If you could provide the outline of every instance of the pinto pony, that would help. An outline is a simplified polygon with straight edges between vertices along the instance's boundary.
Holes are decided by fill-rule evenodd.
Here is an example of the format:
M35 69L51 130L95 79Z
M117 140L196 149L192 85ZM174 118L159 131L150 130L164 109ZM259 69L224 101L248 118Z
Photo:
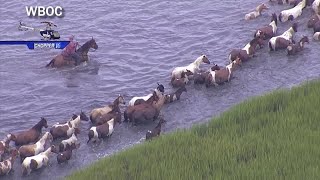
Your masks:
M118 122L120 125L121 121L114 121L117 120L113 118L113 119L110 120L101 125L95 126L90 128L90 130L88 134L88 138L87 145L93 138L95 143L97 140L111 136L114 130L115 124Z
M9 174L13 167L14 163L14 162L19 154L18 150L14 149L12 150L11 151L11 156L6 160L2 162L0 162L0 176L7 175Z
M314 2L312 4L312 8L316 14L320 15L320 0L314 0Z
M249 20L254 19L261 15L261 13L264 9L265 10L269 8L263 3L256 7L255 11L253 11L245 15L245 20Z
M211 69L207 71L202 70L198 72L197 71L194 75L194 84L203 84L205 83L205 79L208 74L209 74L210 70L212 70L210 71L220 70L220 68L217 64L213 64L215 65L210 68Z
M67 148L73 144L77 145L78 144L79 144L77 136L80 132L81 131L77 128L76 127L75 131L70 138L67 139L62 141L61 142L59 145L59 151L62 152L66 150L66 148Z
M293 36L297 30L297 25L295 22L289 29L282 34L278 36L272 37L269 41L268 46L269 44L269 50L272 51L276 51L282 49L286 49L291 42L292 44L292 40Z
M154 92L145 96L138 97L134 97L129 101L128 106L132 106L140 104L142 102L146 101L156 93L156 96L159 97L163 95L164 93L164 86L162 84L156 83L158 84L157 88L153 91Z
M235 71L236 66L241 65L241 61L240 58L237 58L237 59L228 65L226 67L219 70L211 71L210 72L207 76L205 81L206 85L206 87L208 87L213 84L214 86L222 84L225 82L229 82L232 76L234 69Z
M268 0L271 1L277 1L279 5L287 4L291 5L295 5L299 3L297 2L300 0Z
M272 15L271 22L269 25L264 27L260 28L255 32L254 37L261 36L261 32L262 33L264 37L263 38L264 40L272 38L276 34L277 30L277 16L274 12Z
M7 153L9 149L9 145L10 141L14 138L14 135L11 134L7 134L7 136L1 141L0 142L0 161L2 160L2 156L6 151Z
M44 151L45 149L45 145L48 143L52 142L53 138L51 134L48 132L46 132L37 143L30 145L24 145L19 148L19 150L21 162L27 157L33 156L38 154Z
M120 105L123 104L124 106L125 102L124 97L119 94L119 95L113 102L113 103L104 107L100 108L93 109L90 114L90 119L93 124L95 124L100 115L101 116L102 116L112 111L116 111L120 112Z
M146 100L142 100L137 104L133 106L128 106L127 108L124 112L124 122L128 122L129 118L130 119L129 115L131 115L134 111L137 108L135 107L145 106L147 104L152 105L152 103L158 101L159 99L159 97L156 92L153 92L152 96L150 98L145 101ZM162 96L164 96L163 94Z
M298 17L302 15L302 11L306 6L306 4L307 0L302 0L301 2L294 7L290 9L281 11L281 13L279 15L279 21L281 22L285 22L289 20L292 21Z
M182 67L178 67L174 68L171 74L171 79L174 78L181 78L182 71L183 72L187 73L187 70L192 71L190 72L195 73L196 70L200 70L199 68L202 62L203 63L210 64L210 62L207 57L206 55L202 55L199 57L193 62L187 66Z
M34 170L39 169L44 166L47 166L49 161L49 156L53 153L51 152L55 152L55 146L53 145L45 151L39 154L34 156L28 157L25 158L22 164L22 171L23 175L28 175Z
M244 48L240 49L234 49L230 52L229 57L229 61L232 62L238 58L243 62L247 61L252 57L253 57L256 50L256 47L259 45L260 48L262 48L264 43L263 40L264 36L262 32L260 32L260 36L255 37L255 38L248 43Z
M133 122L134 125L136 125L141 122L145 122L153 120L153 121L157 119L159 115L160 111L164 104L166 99L165 95L161 95L157 101L152 101L151 97L147 102L138 105L127 107L129 108L125 111L124 118L125 116L125 121L129 120L129 122Z
M74 133L76 128L78 128L82 120L83 121L89 121L88 117L86 116L84 112L81 111L80 115L77 115L73 114L72 118L68 121L65 123L58 123L52 126L52 127L50 130L50 132L53 137L53 139L64 138L68 138Z

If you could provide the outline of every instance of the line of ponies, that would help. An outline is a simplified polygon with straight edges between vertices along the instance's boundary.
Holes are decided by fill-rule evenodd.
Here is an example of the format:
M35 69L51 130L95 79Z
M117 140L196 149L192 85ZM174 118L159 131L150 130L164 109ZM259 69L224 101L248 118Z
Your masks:
M268 46L270 51L274 51L286 49L288 55L293 55L303 50L305 42L309 43L308 36L303 36L299 42L295 43L293 37L298 27L297 23L293 23L291 27L280 35L277 35L278 23L278 18L281 22L292 21L301 15L306 6L311 6L315 13L308 22L308 27L314 29L314 39L319 41L320 27L320 0L278 0L278 4L290 4L295 6L290 9L282 11L278 16L273 12L270 23L264 27L258 28L255 32L252 40L241 49L233 49L229 54L228 58L230 62L227 66L223 67L213 63L213 66L207 70L200 70L200 64L210 64L209 58L205 55L199 56L196 60L187 66L174 68L171 74L171 85L178 90L174 92L165 94L165 89L163 85L158 83L153 92L148 95L139 97L135 97L130 100L126 109L123 113L124 122L130 122L134 125L142 124L160 119L155 128L146 132L146 140L149 140L160 135L161 131L161 125L166 122L160 115L162 107L166 104L174 102L179 100L182 93L187 91L186 86L189 82L193 80L195 84L203 84L207 87L221 85L231 80L234 72L242 63L247 61L254 57L258 46L264 48L264 41L268 39ZM49 131L42 134L42 128L48 128L47 120L42 117L40 121L30 129L16 133L9 133L0 143L0 175L6 175L11 172L14 162L19 156L22 164L22 175L29 175L33 170L39 169L48 165L50 155L55 152L58 164L69 161L72 155L72 151L80 147L80 143L77 136L80 132L80 125L82 121L91 121L92 125L89 130L87 143L94 142L92 143L101 142L102 138L110 137L113 133L116 124L122 123L122 114L119 106L126 104L123 96L119 95L112 104L99 108L93 109L90 113L90 117L87 117L85 113L81 111L79 115L73 114L69 121L54 124ZM269 9L265 4L260 4L256 10L245 15L246 20L257 18L261 15L262 10ZM98 47L92 39L83 49L88 49L92 47L96 49ZM62 140L58 145L50 145L55 140ZM9 144L12 140L15 144L16 148L11 148ZM9 156L5 161L4 156Z

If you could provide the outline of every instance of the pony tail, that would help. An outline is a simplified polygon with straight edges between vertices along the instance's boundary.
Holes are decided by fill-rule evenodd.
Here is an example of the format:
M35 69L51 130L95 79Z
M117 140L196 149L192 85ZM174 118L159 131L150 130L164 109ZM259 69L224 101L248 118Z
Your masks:
M271 42L268 43L270 51L273 51L273 46L272 48Z
M279 21L282 22L282 14L280 13L278 17Z

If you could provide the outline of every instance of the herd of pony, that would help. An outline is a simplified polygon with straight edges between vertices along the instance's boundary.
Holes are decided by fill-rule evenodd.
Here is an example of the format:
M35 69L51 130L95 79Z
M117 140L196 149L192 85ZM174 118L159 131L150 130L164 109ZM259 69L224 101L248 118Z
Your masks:
M159 120L155 128L146 132L146 140L149 140L160 135L162 124L166 122L160 114L162 107L166 104L174 102L179 100L182 93L187 91L186 86L190 81L194 81L194 84L203 84L207 87L221 85L231 80L234 70L242 64L255 56L255 52L258 48L263 48L264 41L268 40L268 46L270 51L286 50L288 55L293 55L303 50L304 44L309 42L308 36L303 36L297 44L293 39L295 32L297 32L298 24L294 22L290 28L281 34L277 32L278 26L278 22L293 21L301 15L303 11L307 6L311 6L315 13L307 23L309 28L313 28L314 32L313 36L315 40L319 40L320 30L320 0L277 0L278 4L289 4L294 6L291 9L283 10L278 16L273 12L270 23L264 27L258 28L255 32L252 40L241 49L234 49L230 52L228 57L230 64L224 67L215 64L207 70L200 69L200 64L210 64L209 58L205 55L199 56L195 61L186 66L174 68L171 74L171 85L178 90L174 92L165 94L165 89L163 85L159 83L152 93L145 96L135 97L130 100L124 112L121 112L120 106L126 104L124 98L120 95L116 97L112 104L91 110L89 118L82 110L79 115L73 114L71 118L65 122L60 122L52 125L49 131L42 133L42 128L48 128L47 120L42 117L39 122L29 129L20 132L7 134L5 138L0 142L0 175L6 175L12 171L15 160L20 157L23 175L28 175L33 171L47 166L51 155L55 153L58 164L66 162L71 158L73 150L79 148L80 143L77 135L80 133L80 126L82 121L91 121L91 126L88 131L88 138L87 143L91 143L101 142L101 140L112 135L116 124L122 123L122 113L124 118L123 122L128 122L137 125ZM98 49L98 46L93 38L81 46L76 52L82 59L82 63L89 60L88 53L90 48ZM66 59L61 54L52 59L46 67L55 67L74 66L76 62L71 59ZM261 15L262 11L269 9L265 4L260 4L256 10L245 15L246 20L257 18ZM62 140L56 145L51 145L54 140ZM10 147L10 142L14 142L15 147Z

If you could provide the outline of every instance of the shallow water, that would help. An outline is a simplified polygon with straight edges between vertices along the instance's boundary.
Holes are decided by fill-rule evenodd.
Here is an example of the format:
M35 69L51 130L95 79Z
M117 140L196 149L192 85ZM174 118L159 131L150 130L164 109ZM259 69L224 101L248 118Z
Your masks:
M46 117L50 126L57 122L63 122L70 118L73 113L79 113L81 109L88 114L93 108L111 103L118 94L123 94L127 102L133 97L148 94L156 87L157 82L164 83L167 93L174 90L168 85L170 73L174 67L189 64L202 54L206 54L210 61L222 65L226 65L228 53L234 48L241 48L250 41L256 28L269 24L271 12L279 12L289 6L270 4L270 9L257 19L247 22L243 19L245 14L255 8L260 2L252 0L246 1L233 0L223 1L198 0L178 1L139 0L127 1L84 1L80 3L76 1L63 1L51 3L47 0L39 1L1 1L0 40L38 40L40 36L34 32L22 32L17 30L19 20L30 25L38 26L41 19L26 17L25 5L61 5L65 10L65 18L53 18L63 39L74 33L81 45L94 36L100 49L90 52L91 61L87 64L74 68L47 70L44 66L61 50L29 50L24 46L1 46L0 87L0 138L9 133L29 128L39 121L41 117ZM188 92L182 95L180 102L173 103L164 107L161 113L167 121L163 130L167 133L178 128L187 128L194 124L206 122L210 117L218 115L232 106L252 96L260 95L272 90L296 85L304 81L320 77L320 43L311 40L304 51L297 56L289 57L282 51L270 53L266 47L257 52L257 56L237 70L232 81L222 86L208 89L202 86L187 85ZM80 169L102 157L112 154L138 143L145 135L146 130L152 128L156 124L134 127L123 123L115 129L113 136L99 145L86 145L87 133L90 123L84 121L81 128L82 132L79 136L81 143L80 148L67 164L60 165L56 163L55 155L51 157L49 167L32 173L22 179L60 179L76 170ZM306 21L312 12L309 6L297 20L299 27L294 39L297 40L305 34L312 39L312 31L306 27ZM17 160L15 166L15 172L0 179L21 179L21 162ZM290 27L291 23L280 23L277 31L281 33ZM202 65L201 68L208 69L210 65Z

